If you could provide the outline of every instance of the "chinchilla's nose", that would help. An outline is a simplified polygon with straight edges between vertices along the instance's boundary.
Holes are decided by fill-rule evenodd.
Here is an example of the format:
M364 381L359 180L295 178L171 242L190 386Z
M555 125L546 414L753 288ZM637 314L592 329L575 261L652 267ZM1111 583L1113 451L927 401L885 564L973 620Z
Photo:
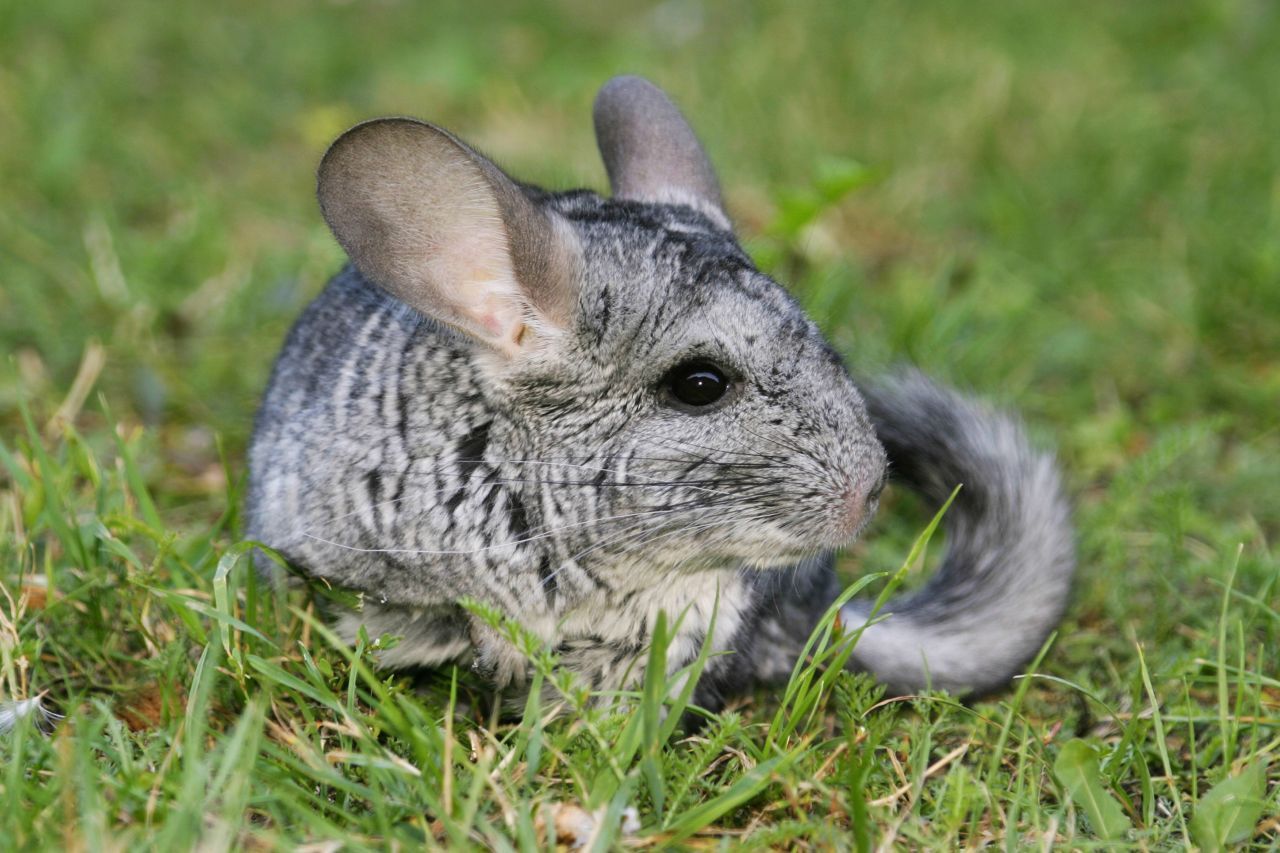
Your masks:
M846 480L846 484L840 495L840 527L843 536L852 537L857 533L878 507L878 501L888 483L887 466L881 457L877 462Z

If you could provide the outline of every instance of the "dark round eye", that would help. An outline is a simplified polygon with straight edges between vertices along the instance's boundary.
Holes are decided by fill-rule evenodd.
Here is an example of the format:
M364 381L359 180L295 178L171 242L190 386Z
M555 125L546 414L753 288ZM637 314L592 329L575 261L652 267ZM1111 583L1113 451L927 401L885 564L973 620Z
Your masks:
M680 402L692 407L700 408L712 405L721 399L730 388L730 381L719 367L707 361L691 361L679 365L671 370L666 377L666 385L673 397Z

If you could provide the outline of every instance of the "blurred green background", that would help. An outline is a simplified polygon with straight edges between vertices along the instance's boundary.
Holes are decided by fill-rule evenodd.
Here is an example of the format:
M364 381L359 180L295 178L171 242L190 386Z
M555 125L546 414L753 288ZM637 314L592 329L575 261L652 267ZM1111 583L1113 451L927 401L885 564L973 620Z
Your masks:
M558 187L605 185L589 126L595 89L614 73L643 73L667 89L685 109L713 156L742 237L763 266L794 290L862 374L905 361L1023 412L1038 441L1057 447L1078 509L1082 581L1048 668L1126 709L1145 702L1135 645L1142 642L1160 695L1179 698L1188 714L1227 715L1226 686L1203 668L1227 622L1222 589L1234 576L1230 655L1254 713L1255 750L1274 735L1280 630L1276 543L1280 512L1280 6L1267 0L981 2L560 2L556 3L260 2L9 2L0 11L0 442L24 448L22 409L52 443L68 421L101 458L115 459L114 428L129 437L166 527L215 556L230 540L215 519L234 511L252 417L275 352L293 318L343 261L313 202L313 169L328 142L353 122L382 114L413 114L450 127L522 178ZM921 519L890 504L858 554L871 569L897 566ZM46 512L44 489L0 472L0 540ZM91 635L50 629L45 654L97 683L88 663L111 624ZM1088 731L1090 712L1074 692L1053 685L1034 695L1037 716ZM67 505L92 502L75 441L59 450ZM22 577L37 553L66 564L70 555L3 547L5 577ZM1195 730L1174 759L1188 797L1200 773ZM115 591L109 549L90 575ZM182 682L188 664L180 649L162 681Z
M1023 409L1036 432L1058 445L1083 503L1167 432L1184 458L1178 507L1210 542L1274 534L1280 511L1280 129L1280 14L1271 2L911 3L867 2L462 3L92 3L52 0L0 9L0 194L0 422L15 427L20 399L46 418L63 399L90 340L102 342L106 364L96 385L118 418L150 426L156 439L148 470L170 503L220 496L215 436L239 463L270 362L291 320L342 260L313 203L313 168L329 140L354 121L383 114L411 113L456 129L520 177L556 186L604 186L588 115L595 88L613 73L643 73L671 91L713 153L742 235L772 271L804 299L856 368L867 373L904 360ZM787 214L860 165L871 179L798 227L786 227ZM77 422L90 435L102 412L92 394Z
M163 502L213 517L222 496L216 441L224 441L236 472L270 362L291 320L342 260L313 203L313 168L329 140L354 121L382 114L413 113L453 128L521 177L560 187L604 184L588 121L594 89L613 73L642 72L668 89L685 108L714 156L742 234L767 267L801 296L857 369L868 373L902 360L1022 409L1037 434L1059 446L1086 523L1087 556L1138 559L1154 573L1192 537L1216 547L1266 541L1280 518L1280 113L1280 16L1274 3L1248 0L1121 3L770 2L558 3L92 3L55 0L0 8L0 343L0 423L15 428L20 400L46 419L63 400L91 341L100 341L106 361L96 384L117 419L150 427L154 448L145 461ZM1107 504L1104 490L1152 447L1168 474L1178 537L1154 558L1118 532L1152 523L1150 501ZM76 421L89 436L106 421L93 393ZM842 196L849 174L870 178Z

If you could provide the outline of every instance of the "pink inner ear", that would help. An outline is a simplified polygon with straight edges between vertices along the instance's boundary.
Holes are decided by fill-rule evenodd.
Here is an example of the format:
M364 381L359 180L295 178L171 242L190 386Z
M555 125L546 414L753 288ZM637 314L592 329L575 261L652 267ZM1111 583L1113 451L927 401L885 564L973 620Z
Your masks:
M419 292L431 313L510 357L517 354L528 300L512 272L510 260L506 255L505 235L490 232L442 242L438 253L425 263Z
M512 285L491 280L483 285L477 281L476 286L484 286L485 292L464 309L473 319L481 333L480 336L509 356L517 355L525 330L523 312L518 297L518 290Z

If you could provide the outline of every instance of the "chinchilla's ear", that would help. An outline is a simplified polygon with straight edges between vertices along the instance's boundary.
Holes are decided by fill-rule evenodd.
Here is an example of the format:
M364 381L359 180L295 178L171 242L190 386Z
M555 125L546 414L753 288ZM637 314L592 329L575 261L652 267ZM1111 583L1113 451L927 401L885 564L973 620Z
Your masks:
M638 76L619 76L606 83L596 97L593 113L598 145L605 164L614 197L653 202L690 204L711 215L728 229L729 221L724 212L718 182L710 162L690 125L667 95L655 85Z
M495 165L444 130L417 120L390 117L360 124L343 134L327 151L318 170L318 195L323 214L336 238L363 274L406 304L460 330L510 358L545 336L568 325L575 300L577 247L570 229L558 216L535 203Z

